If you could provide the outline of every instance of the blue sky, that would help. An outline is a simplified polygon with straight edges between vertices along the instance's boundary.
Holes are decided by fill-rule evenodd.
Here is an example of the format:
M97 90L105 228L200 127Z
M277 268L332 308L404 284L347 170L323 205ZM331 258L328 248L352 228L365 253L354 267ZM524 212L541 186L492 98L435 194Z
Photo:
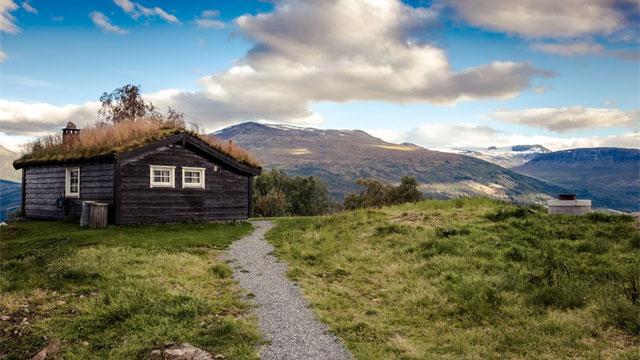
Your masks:
M615 145L640 148L638 122L640 65L638 59L638 10L635 1L588 1L597 5L590 14L580 14L573 2L485 0L477 1L456 0L400 2L396 0L362 0L315 2L309 0L245 1L199 1L121 0L87 1L1 0L0 7L0 142L13 149L31 138L59 128L69 120L86 126L95 120L95 104L101 93L128 83L139 84L149 100L162 107L168 105L185 112L186 119L212 130L243 121L258 120L327 128L362 129L394 142L410 141L431 148L443 149L460 146L512 145L523 142L538 142L553 148ZM516 21L524 11L527 21Z

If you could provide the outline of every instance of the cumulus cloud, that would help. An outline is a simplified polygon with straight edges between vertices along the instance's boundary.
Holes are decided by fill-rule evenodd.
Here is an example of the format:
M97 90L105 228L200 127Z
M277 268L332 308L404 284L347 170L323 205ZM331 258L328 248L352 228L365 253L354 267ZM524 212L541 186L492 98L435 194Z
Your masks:
M505 122L547 129L556 132L566 132L581 129L622 127L620 128L638 128L639 124L640 114L640 110L628 111L624 111L619 109L603 108L592 108L580 106L572 107L548 108L534 108L518 110L500 110L495 112L490 115L491 118Z
M33 14L37 14L38 13L37 9L30 5L28 1L24 1L22 4L22 8L26 11Z
M18 33L22 30L15 24L15 17L10 13L17 9L18 5L12 0L0 0L0 32L4 32L14 34Z
M580 42L558 43L535 43L531 45L533 49L543 52L553 54L564 56L572 56L594 54L601 54L604 49L602 45L596 43L579 41Z
M452 6L463 19L473 25L491 30L513 34L531 38L573 38L590 35L611 35L626 28L636 26L638 19L638 4L636 0L517 0L444 0L444 2Z
M123 35L129 33L129 31L123 29L116 25L113 25L108 17L102 13L97 11L92 11L89 16L95 25L102 29L105 32Z
M419 126L405 133L380 129L370 131L373 135L390 142L396 143L409 142L431 149L450 151L455 148L473 148L494 146L501 147L528 144L539 144L553 150L559 150L586 147L615 147L640 148L640 132L633 131L615 135L603 136L569 137L538 135L526 135L500 131L484 125L468 123L431 123Z
M344 0L326 1L304 0L277 0L273 11L269 13L242 16L235 21L241 32L255 44L249 52L226 71L204 77L199 82L203 91L167 90L145 96L159 107L171 106L184 112L188 121L197 122L210 129L235 122L250 120L265 120L303 124L317 124L323 120L309 109L313 103L322 101L343 102L355 100L373 100L400 103L452 103L465 100L512 97L529 87L533 77L552 75L527 63L501 61L459 70L453 69L444 50L416 36L433 26L438 14L430 9L411 7L398 0ZM136 2L117 0L122 9L130 14L139 11ZM103 24L112 26L103 14Z
M221 21L216 19L219 15L219 11L215 10L204 10L199 17L194 20L197 26L203 28L210 28L219 29L225 27L225 23Z
M8 57L8 56L5 51L0 50L0 62L1 62L5 61Z
M81 105L75 105L57 106L45 103L29 103L16 101L0 100L0 132L11 135L41 135L52 131L56 131L69 121L72 121L81 126L94 123L99 105L97 102L91 102Z
M204 95L232 114L242 115L249 109L267 119L283 120L307 118L314 115L309 110L310 103L321 101L375 100L406 103L413 102L448 103L464 100L512 97L530 86L531 77L551 75L526 63L506 62L495 62L457 71L452 69L445 52L432 44L414 39L415 34L435 21L436 14L428 9L411 7L396 0L339 0L335 1L279 0L271 13L242 16L235 21L243 34L255 42L255 46L229 70L201 79Z
M138 3L128 0L114 0L114 3L135 20L139 19L140 17L151 18L156 16L160 18L169 23L180 23L177 17L167 12L159 7L148 8Z

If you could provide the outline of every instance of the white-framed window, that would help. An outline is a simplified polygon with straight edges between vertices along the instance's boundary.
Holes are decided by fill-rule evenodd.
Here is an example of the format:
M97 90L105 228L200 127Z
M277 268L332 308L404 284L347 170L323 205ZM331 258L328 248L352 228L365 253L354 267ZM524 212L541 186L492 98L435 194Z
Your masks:
M80 168L66 168L65 183L65 197L74 198L78 198L80 195Z
M182 188L196 188L205 189L205 168L189 167L182 167Z
M150 188L166 187L175 188L175 166L166 166L150 165Z

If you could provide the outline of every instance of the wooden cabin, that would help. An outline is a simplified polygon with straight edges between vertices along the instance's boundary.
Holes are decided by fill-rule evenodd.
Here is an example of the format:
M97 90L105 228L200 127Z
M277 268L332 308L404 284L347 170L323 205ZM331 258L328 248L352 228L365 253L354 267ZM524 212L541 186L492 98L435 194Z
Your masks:
M80 217L83 201L97 201L109 204L109 222L113 224L128 224L247 219L252 212L252 177L260 174L261 168L237 160L196 135L183 130L171 132L150 142L138 141L139 145L123 147L104 154L89 156L61 156L51 159L20 159L13 163L16 169L22 169L22 215L28 219L41 219L60 220ZM79 131L70 123L63 131L63 142L72 141Z

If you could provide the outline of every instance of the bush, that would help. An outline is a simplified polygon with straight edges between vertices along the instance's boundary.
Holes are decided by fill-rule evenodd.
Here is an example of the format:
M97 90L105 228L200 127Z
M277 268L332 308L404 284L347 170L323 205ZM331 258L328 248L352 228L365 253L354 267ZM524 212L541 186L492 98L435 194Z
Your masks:
M332 211L336 206L329 196L325 184L315 177L289 177L282 171L275 169L270 172L266 172L257 177L254 182L254 189L253 193L255 206L254 211L254 216L283 216L287 215L298 216L312 216L326 214Z
M531 211L519 206L514 208L510 207L501 208L494 212L487 214L486 217L489 220L496 222L505 220L511 218L525 218Z
M601 307L601 311L607 320L608 323L636 335L640 335L640 306L633 303L623 296L608 296Z
M418 189L418 183L414 178L405 176L401 179L401 183L397 186L393 186L374 179L358 179L355 183L364 189L359 193L352 193L347 195L344 201L343 205L345 209L372 208L379 208L386 205L391 205L412 202L416 202L422 200L422 195Z

